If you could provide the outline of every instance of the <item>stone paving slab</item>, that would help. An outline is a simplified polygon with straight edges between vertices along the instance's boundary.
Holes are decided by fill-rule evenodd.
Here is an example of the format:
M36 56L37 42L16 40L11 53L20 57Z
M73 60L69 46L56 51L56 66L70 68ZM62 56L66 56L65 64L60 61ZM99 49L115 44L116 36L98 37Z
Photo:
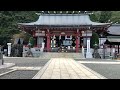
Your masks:
M73 59L71 58L52 58L39 72L35 75L33 79L106 79L105 77L99 74L94 71L93 71L80 63L79 63Z
M98 61L78 61L76 62L83 63L87 63L100 64L120 64L120 62L111 62L113 61L109 62L105 61L100 62Z
M11 67L15 65L14 63L4 63L4 65L0 65L0 69L7 68Z
M45 53L41 53L39 57L39 58L44 59L58 58L67 58L80 59L85 59L85 57L81 54L83 53L60 53L56 52L58 53L53 52L55 53L49 52L43 52Z
M40 70L42 68L40 67L22 67L16 66L9 69L23 70Z

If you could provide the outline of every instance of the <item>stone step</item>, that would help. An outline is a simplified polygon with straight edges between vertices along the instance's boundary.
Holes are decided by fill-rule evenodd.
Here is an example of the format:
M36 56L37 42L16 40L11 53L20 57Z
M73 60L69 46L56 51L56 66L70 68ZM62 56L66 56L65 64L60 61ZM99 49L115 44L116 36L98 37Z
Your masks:
M52 53L46 52L48 53L41 53L40 57L38 58L45 59L58 58L68 58L79 59L83 59L84 57L83 58L82 53Z

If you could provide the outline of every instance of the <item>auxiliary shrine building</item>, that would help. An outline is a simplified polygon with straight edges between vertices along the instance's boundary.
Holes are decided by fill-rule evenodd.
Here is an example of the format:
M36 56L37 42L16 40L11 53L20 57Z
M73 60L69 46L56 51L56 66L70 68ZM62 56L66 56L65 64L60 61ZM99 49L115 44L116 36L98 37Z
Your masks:
M39 14L39 18L36 22L26 23L19 23L19 25L20 29L32 35L34 38L36 42L35 45L36 43L35 47L38 48L42 47L42 43L44 43L44 51L47 52L58 52L61 46L65 46L65 47L68 51L69 52L74 52L79 53L83 45L85 48L87 45L87 39L88 39L92 36L92 32L95 31L102 33L106 32L111 25L110 23L102 23L94 22L90 20L89 14L41 14L40 16Z

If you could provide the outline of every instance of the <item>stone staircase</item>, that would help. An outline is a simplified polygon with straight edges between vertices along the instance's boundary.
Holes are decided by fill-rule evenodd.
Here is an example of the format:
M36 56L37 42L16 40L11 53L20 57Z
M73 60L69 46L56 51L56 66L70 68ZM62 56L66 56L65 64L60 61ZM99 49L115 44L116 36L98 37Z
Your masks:
M45 59L58 58L67 58L80 59L84 59L83 55L81 54L83 53L56 53L48 52L44 52L40 54L39 58L41 59Z

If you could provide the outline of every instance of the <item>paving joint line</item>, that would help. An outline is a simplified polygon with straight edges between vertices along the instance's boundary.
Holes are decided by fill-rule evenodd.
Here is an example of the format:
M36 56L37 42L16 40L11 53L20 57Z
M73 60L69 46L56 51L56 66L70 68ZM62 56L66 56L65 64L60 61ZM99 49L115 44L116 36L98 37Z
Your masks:
M14 70L11 70L7 72L0 74L0 77L7 74L18 70L16 69L12 69Z
M70 62L67 63L71 66L71 67L75 73L79 78L80 79L79 75L77 73L70 64ZM71 60L75 60L73 59L71 58ZM73 64L75 65L74 62ZM77 66L77 68L78 68L78 67Z
M108 79L106 77L102 75L91 69L80 63L78 64L81 64L82 67L89 71L93 74L101 79Z
M32 79L40 79L49 65L50 64L52 60L49 61L45 64L46 65L42 67L39 71Z

